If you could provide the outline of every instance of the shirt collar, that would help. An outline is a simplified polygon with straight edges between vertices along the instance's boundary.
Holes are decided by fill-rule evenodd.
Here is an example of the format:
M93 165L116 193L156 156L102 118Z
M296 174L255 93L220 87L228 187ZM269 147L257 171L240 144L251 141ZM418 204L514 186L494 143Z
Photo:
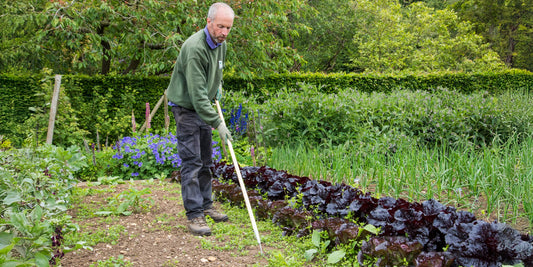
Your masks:
M216 43L212 40L211 36L208 31L207 26L204 29L204 31L206 35L206 41L207 43L211 49L214 49L221 45L221 44Z

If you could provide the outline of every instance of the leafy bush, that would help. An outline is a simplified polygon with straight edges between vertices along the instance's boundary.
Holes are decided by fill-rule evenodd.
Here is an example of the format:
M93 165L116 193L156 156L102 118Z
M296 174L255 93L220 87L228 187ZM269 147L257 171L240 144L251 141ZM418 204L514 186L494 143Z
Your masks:
M420 145L438 146L445 143L452 146L461 144L482 145L490 144L496 140L504 141L516 134L526 133L531 130L533 115L529 107L530 97L519 92L494 95L482 91L466 94L443 88L437 88L429 91L396 90L389 93L380 92L366 93L351 89L343 90L334 95L322 93L315 87L302 84L300 90L294 93L281 91L270 101L263 104L261 108L267 115L263 122L265 126L264 132L270 145L286 144L297 142L302 142L317 145L325 143L340 145L347 142L394 145L395 141L409 139Z
M24 149L0 152L0 199L4 199L0 204L0 266L20 266L16 264L27 266L47 266L48 263L53 264L63 256L65 252L80 248L83 244L76 244L70 248L63 241L63 234L78 230L77 225L73 224L69 216L65 213L70 203L71 190L77 181L72 174L84 166L83 156L76 147L65 149L53 146L41 146L34 150Z

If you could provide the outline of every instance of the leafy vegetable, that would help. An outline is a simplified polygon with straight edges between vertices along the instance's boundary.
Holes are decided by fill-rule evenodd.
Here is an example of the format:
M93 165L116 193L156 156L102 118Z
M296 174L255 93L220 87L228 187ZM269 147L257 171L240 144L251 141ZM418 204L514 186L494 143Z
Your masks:
M533 266L533 238L521 233L505 224L495 222L491 223L477 220L471 212L458 211L453 207L445 206L433 199L418 203L390 197L375 198L370 195L348 185L313 180L263 166L241 168L243 179L247 187L259 218L264 219L270 218L284 229L286 234L295 234L302 236L310 234L309 228L326 231L333 242L330 246L348 242L354 239L370 238L363 242L358 257L361 265L368 258L375 258L377 266L411 265L424 266L497 266L522 263L526 266ZM236 204L244 202L233 167L224 163L216 163L213 169L214 176L219 180L214 182L214 190L217 197L227 199ZM371 232L359 236L360 227L351 220L372 225L381 229L377 237ZM286 199L296 199L292 203ZM301 197L301 205L293 205L299 203Z

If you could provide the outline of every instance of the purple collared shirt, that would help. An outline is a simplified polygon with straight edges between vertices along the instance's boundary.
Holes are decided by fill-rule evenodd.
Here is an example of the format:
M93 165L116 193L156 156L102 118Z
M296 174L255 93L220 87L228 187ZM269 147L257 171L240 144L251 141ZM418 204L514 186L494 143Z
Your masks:
M222 44L216 43L214 42L211 37L208 31L207 26L204 29L204 31L206 35L206 41L207 43L211 49L214 49L221 45Z

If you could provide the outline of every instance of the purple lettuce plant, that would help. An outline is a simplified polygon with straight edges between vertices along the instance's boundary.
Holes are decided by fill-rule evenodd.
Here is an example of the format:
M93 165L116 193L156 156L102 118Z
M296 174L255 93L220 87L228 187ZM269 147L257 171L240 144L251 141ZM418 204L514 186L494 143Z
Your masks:
M358 226L345 219L349 218L363 224L370 224L380 229L379 234L364 241L359 249L358 260L362 266L367 259L377 259L375 266L395 266L399 265L418 266L499 266L505 264L533 266L533 237L521 233L505 224L496 222L491 223L479 220L472 213L444 205L433 199L420 203L386 197L376 198L346 184L335 184L325 181L319 181L293 175L264 166L241 168L241 172L250 197L259 218L265 219L269 217L283 229L285 234L301 236L310 234L309 228L325 230L336 244L345 243L358 236ZM233 166L222 163L215 164L213 172L218 181L213 184L216 197L236 203L243 202ZM291 205L287 199L299 199L300 205ZM224 184L225 180L232 183Z

